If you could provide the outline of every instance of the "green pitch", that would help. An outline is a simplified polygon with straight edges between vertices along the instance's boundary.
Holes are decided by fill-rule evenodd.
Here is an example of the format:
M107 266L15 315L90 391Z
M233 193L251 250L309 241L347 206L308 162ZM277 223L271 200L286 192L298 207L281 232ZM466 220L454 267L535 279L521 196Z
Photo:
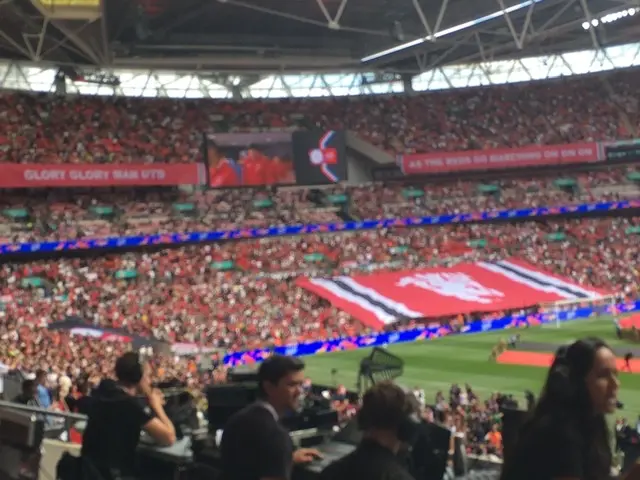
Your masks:
M546 369L537 367L517 366L496 364L488 360L491 349L500 337L505 338L514 331L498 332L454 336L432 340L389 346L389 351L405 360L404 375L398 379L399 383L410 388L418 386L426 391L428 401L432 401L437 391L443 390L446 396L451 383L469 383L481 398L495 391L513 394L522 400L524 391L528 389L538 395L544 380ZM611 317L604 317L562 323L559 328L554 325L548 325L519 330L523 342L567 343L580 337L597 336L604 339L613 346L628 345L625 341L616 340L614 328ZM368 348L355 351L339 352L306 357L307 371L314 382L330 385L335 382L354 389L360 359L368 354ZM620 399L625 405L625 409L619 413L634 422L640 413L640 374L620 373L621 385ZM332 368L338 370L334 379L331 374Z

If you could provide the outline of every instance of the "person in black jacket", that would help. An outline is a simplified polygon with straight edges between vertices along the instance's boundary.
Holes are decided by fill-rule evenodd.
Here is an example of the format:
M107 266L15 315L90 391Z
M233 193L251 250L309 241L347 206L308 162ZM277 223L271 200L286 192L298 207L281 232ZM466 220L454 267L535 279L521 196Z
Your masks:
M516 441L506 456L500 480L608 480L612 461L608 430L605 415L615 411L618 403L617 396L619 384L615 353L599 338L585 338L558 350L539 399L530 417L519 431Z
M22 382L21 389L21 393L14 398L13 401L22 405L41 408L41 406L38 400L37 389L37 385L36 381L31 379L27 379Z
M67 395L66 400L67 404L71 412L88 415L89 411L89 405L92 399L90 395L90 387L87 379L81 378L76 385L76 393Z
M83 478L95 480L116 480L134 478L136 473L135 457L141 431L146 431L158 444L168 446L174 443L176 439L175 428L164 412L163 401L159 393L151 388L148 367L142 364L137 353L128 351L116 361L115 370L117 381L106 379L90 394L91 401L86 403L88 419L83 438L81 457L83 461Z
M355 451L325 467L320 476L320 480L352 480L356 479L379 480L414 480L398 455L405 443L411 442L405 430L409 429L407 423L419 425L419 405L413 394L405 392L402 388L390 381L385 381L374 385L364 394L361 408L357 417L357 422L363 434L362 439Z

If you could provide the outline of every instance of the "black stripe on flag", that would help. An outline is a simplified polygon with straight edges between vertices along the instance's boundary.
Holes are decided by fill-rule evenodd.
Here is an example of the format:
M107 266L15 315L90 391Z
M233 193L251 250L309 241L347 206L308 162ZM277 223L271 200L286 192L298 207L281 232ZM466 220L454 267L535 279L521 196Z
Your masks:
M341 289L347 292L351 295L361 298L373 306L382 310L389 314L397 319L408 318L403 314L401 313L379 301L378 301L367 295L359 292L355 290L350 286L342 281L341 280L331 279L330 282L334 284Z
M530 282L535 283L544 287L549 287L557 289L562 291L568 294L578 298L590 298L589 295L579 291L574 290L567 286L559 285L549 282L547 282L536 277L527 274L519 270L513 268L503 263L493 263L497 266L502 269L510 272L525 279Z

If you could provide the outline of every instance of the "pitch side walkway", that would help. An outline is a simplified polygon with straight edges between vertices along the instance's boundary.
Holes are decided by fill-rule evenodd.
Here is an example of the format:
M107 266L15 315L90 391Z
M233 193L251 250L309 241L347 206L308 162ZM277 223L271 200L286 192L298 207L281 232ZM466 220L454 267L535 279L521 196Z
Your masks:
M501 364L512 365L534 366L537 367L550 367L553 361L554 355L550 353L511 350L501 354L496 361ZM630 363L631 370L629 371L626 367L624 359L618 357L616 361L618 370L622 372L636 373L640 373L640 359L633 359Z
M522 342L517 344L517 346L513 351L542 352L549 352L554 353L562 344L539 342ZM613 346L612 349L616 355L616 356L623 357L628 353L632 353L634 357L640 357L640 347L636 347L631 345L629 346Z

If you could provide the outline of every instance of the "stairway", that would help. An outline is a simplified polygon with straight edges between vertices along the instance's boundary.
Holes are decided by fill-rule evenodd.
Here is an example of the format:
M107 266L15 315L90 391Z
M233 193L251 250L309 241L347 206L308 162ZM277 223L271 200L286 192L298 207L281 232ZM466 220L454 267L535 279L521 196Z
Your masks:
M350 198L346 203L339 206L332 204L329 200L325 191L318 189L311 189L308 196L308 200L312 202L320 208L335 207L339 207L339 209L336 213L339 218L344 222L348 222L358 220L350 215Z
M320 189L310 189L307 199L312 202L319 207L326 207L328 204L325 193Z
M359 220L357 218L352 216L350 212L350 209L348 205L344 205L337 213L338 217L345 222L350 222Z

